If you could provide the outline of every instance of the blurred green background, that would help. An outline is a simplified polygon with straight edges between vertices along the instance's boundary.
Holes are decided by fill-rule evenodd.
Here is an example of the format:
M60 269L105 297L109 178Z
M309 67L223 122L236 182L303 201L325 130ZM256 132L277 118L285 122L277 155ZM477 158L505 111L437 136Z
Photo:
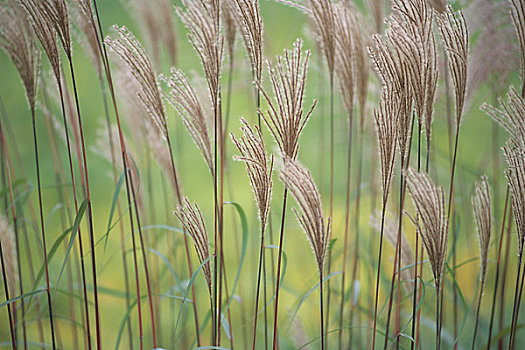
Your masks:
M500 129L494 145L494 123L478 108L484 101L493 102L498 93L483 83L480 88L468 91L469 98L462 124L458 160L455 204L457 209L458 250L456 279L461 295L459 302L459 344L469 347L474 320L474 303L478 286L478 247L470 200L474 181L487 172L493 191L494 226L493 237L498 238L505 189L504 162L500 149L507 137ZM140 187L144 195L143 222L148 243L148 258L155 276L156 299L160 306L159 346L168 349L189 347L194 339L193 317L188 303L184 307L182 323L175 334L174 320L182 303L166 294L181 296L188 280L181 235L170 230L150 227L157 225L176 226L174 212L176 198L147 148L127 131L128 142L140 173ZM261 0L260 4L265 34L264 55L272 60L299 37L305 40L304 48L312 50L304 109L316 98L320 102L302 134L299 159L310 169L322 193L326 211L329 197L329 88L323 59L315 45L305 16L297 10L272 1ZM360 348L367 347L370 333L366 329L373 305L378 235L370 223L375 210L380 208L380 188L372 110L376 107L380 92L377 79L371 70L368 105L364 123L362 194L358 229L351 223L351 241L359 233L361 242L355 316L352 325L345 323L355 337L354 344ZM317 283L317 270L311 250L293 215L288 211L285 241L287 263L280 309L281 348L298 348L318 336L318 291L307 294ZM106 232L116 186L111 175L111 165L95 147L104 129L104 107L98 78L88 57L75 39L74 44L74 60L87 146L96 238L101 239ZM237 151L227 138L228 163L225 200L239 203L247 214L248 226L246 258L231 307L233 337L237 348L244 349L251 339L259 238L259 229L253 197L243 164L232 160ZM16 179L22 179L21 188L30 190L29 194L36 204L36 181L30 115L17 71L4 52L0 56L1 75L0 96L14 136L8 140L16 143L26 176L22 175L20 166L15 163ZM110 233L107 248L102 241L96 247L101 303L102 338L105 348L114 348L127 312L124 300L124 282L118 225ZM206 165L175 111L166 104L176 161L184 194L201 207L211 236L213 230L213 187ZM229 57L225 54L222 79L224 100L231 102L228 130L238 135L241 115L254 124L256 117L250 68L241 39L237 36L231 94L227 92ZM348 120L339 93L336 89L336 152L333 262L331 272L340 272L344 229ZM60 213L66 209L59 200L44 113L38 110L37 124L41 157L48 250L63 232ZM432 138L431 175L438 184L448 189L449 155L444 84L442 74L438 86ZM98 3L105 35L112 35L111 24L124 25L143 42L144 36L137 22L141 15L133 11L130 4L115 0L106 0ZM82 345L72 343L69 303L73 301L78 318L80 310L79 289L72 297L68 291L68 276L64 275L54 297L58 328L64 349L77 349ZM227 276L230 290L234 282L243 243L240 222L232 206L226 205L225 230ZM187 39L187 31L174 13L177 33L177 66L191 77L203 75L198 57ZM433 318L435 293L429 267L425 263L425 297L422 309L422 343L433 344L434 330ZM283 188L276 170L274 177L272 216L273 244L277 242ZM505 326L510 325L510 307L514 285L516 240L512 229L507 286ZM452 344L452 282L447 273L443 343L448 349ZM23 223L27 226L33 253L32 259L36 272L42 265L38 226L25 212ZM331 277L330 329L336 329L340 292L340 274ZM204 279L200 275L195 282L201 323L209 314L207 290ZM381 300L386 300L391 268L392 247L388 246L384 252ZM56 283L64 258L64 249L59 249L50 263L51 283ZM37 318L33 300L27 316L30 340L38 343ZM4 307L0 311L0 344L10 348L7 316ZM490 298L485 297L478 345L484 344L490 309ZM396 173L389 209L393 216L397 213L398 177ZM42 58L42 69L47 89L54 90L47 60ZM495 262L491 259L485 295L492 296ZM144 299L145 344L151 348L149 317ZM156 73L169 74L170 64L164 54ZM278 150L267 129L262 127L269 151ZM414 239L414 226L405 219L405 231L410 242ZM126 230L124 243L129 251L128 211L122 217ZM67 163L64 143L59 139L61 161L65 168ZM507 83L519 86L518 68ZM23 275L29 277L27 256L22 257ZM129 348L127 334L124 329L120 348ZM137 329L136 309L130 311L133 329ZM59 105L53 105L52 111L57 120L61 119ZM352 187L355 195L357 166L353 166ZM38 287L26 282L26 291L44 287L43 279ZM268 271L268 299L273 289L273 282ZM258 336L259 346L263 344L261 316ZM358 2L357 9L368 14L368 7ZM177 284L171 276L170 268L176 273L181 285ZM337 331L328 339L335 347ZM380 331L386 314L384 310L380 315ZM39 294L40 305L45 305L45 294ZM489 255L495 260L497 251L493 246ZM276 249L268 249L268 270L271 263L270 254ZM494 163L499 164L499 173L493 174ZM413 212L412 202L407 198L408 211ZM131 254L128 254L128 269L132 269ZM364 22L372 24L370 15L365 15ZM127 107L120 101L121 110L124 115ZM412 151L416 155L418 145L414 141ZM125 193L121 191L120 200L125 204ZM358 155L358 147L354 146L354 160ZM473 33L473 47L479 38ZM301 305L293 322L290 318ZM270 323L273 307L273 303L269 308ZM401 346L409 346L409 342L404 339ZM198 265L193 249L194 267ZM70 191L70 182L62 187ZM147 291L142 279L143 294ZM406 321L411 315L401 315ZM518 333L518 345L523 337ZM123 115L125 124L130 119ZM347 301L346 313L351 306Z

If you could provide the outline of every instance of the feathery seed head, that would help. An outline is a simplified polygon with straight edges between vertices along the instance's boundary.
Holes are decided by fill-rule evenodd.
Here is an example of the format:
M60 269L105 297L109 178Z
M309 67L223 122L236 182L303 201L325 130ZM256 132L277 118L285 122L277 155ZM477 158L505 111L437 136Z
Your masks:
M253 77L257 81L261 81L263 60L263 21L260 15L259 4L259 0L228 0L224 2L229 9L241 32L244 44L250 60Z
M6 3L0 4L0 47L5 51L12 61L18 71L26 92L26 96L31 110L35 110L36 103L37 85L39 70L39 54L27 16L17 3L8 3L13 6L10 6Z
M259 217L261 221L261 231L264 232L269 214L271 199L272 185L272 175L274 160L273 156L268 157L261 133L257 126L251 128L244 118L241 118L241 129L243 136L238 139L231 135L233 141L242 154L234 159L245 162L247 171L255 197L258 209Z
M515 220L518 237L518 255L522 257L525 239L525 185L524 181L525 177L525 149L520 146L511 139L506 144L504 148L504 152L509 168L506 172L506 177L511 191L513 215Z
M491 200L488 180L486 176L482 176L480 181L475 183L475 191L472 197L472 202L474 214L478 235L480 247L480 278L482 285L484 284L487 271L488 253L491 235L492 214L491 207Z
M309 171L296 161L286 157L284 161L284 166L281 172L281 179L294 197L300 209L293 209L301 226L304 231L313 250L318 265L319 271L322 274L330 236L331 232L331 224L329 218L327 224L325 224L323 209L320 194L316 185Z
M455 90L456 108L456 127L459 127L463 111L466 95L467 78L468 68L469 34L465 18L461 10L457 17L450 6L448 6L445 13L437 15L437 19L448 58L448 64Z
M72 9L72 15L76 24L80 30L82 34L77 32L78 40L82 45L84 50L87 54L100 77L104 75L102 64L99 53L99 44L94 20L94 16L91 5L91 1L87 0L72 0L75 5Z
M406 173L408 188L414 203L420 220L415 223L429 257L436 287L439 288L441 284L446 256L448 235L448 226L444 192L442 188L434 185L428 175L424 173L419 173L410 167Z
M483 110L497 122L504 127L504 128L510 135L513 142L519 145L523 149L525 149L525 101L511 85L507 94L507 103L500 99L499 102L502 108L498 109L485 103L481 108Z
M384 89L379 104L379 108L374 111L375 128L378 141L380 161L380 167L382 179L383 198L382 198L384 206L386 204L390 191L393 174L397 143L396 144L396 139L398 124L398 115L396 111L395 101L388 89Z
M336 44L336 62L335 69L336 69L342 96L348 114L352 115L353 111L355 91L354 81L356 73L356 48L354 42L355 32L358 27L354 16L350 9L341 2L334 5L334 20Z
M220 82L221 67L223 56L224 38L221 32L220 24L221 14L220 0L182 0L185 10L177 8L177 12L189 31L189 39L200 57L204 70L208 85L209 90L214 108L218 105Z
M117 34L117 38L106 37L105 42L126 64L135 78L140 88L137 96L144 106L153 122L158 128L162 137L167 137L167 120L165 110L163 105L156 75L151 62L145 51L139 42L127 28L114 26L113 27Z
M212 143L210 138L210 134L208 130L208 123L205 110L193 87L182 71L172 68L169 79L163 78L167 83L170 88L170 93L165 95L169 103L177 110L181 117L183 122L198 148L201 152L212 174L214 171L214 166L212 150Z
M4 215L0 215L0 240L2 248L3 259L5 266L7 281L9 287L11 291L15 291L17 287L18 281L17 249L16 244L15 236L13 231L9 224L7 217ZM15 293L12 294L16 295Z
M298 154L299 139L301 132L312 113L316 105L316 100L306 114L303 111L304 92L305 88L308 62L310 51L306 51L305 56L303 58L302 45L302 41L298 39L294 45L293 50L285 50L284 57L277 56L277 65L272 65L268 60L268 69L273 90L274 99L270 98L269 93L257 82L258 86L268 104L268 111L263 115L263 119L273 135L278 145L283 157L287 157L294 160Z
M320 38L319 42L321 43L331 78L333 77L334 69L336 46L335 39L336 41L336 31L334 6L331 0L308 0L311 15L316 23L317 29L316 27L317 34Z
M203 217L201 211L196 203L192 205L188 199L189 198L184 198L182 206L180 204L175 212L175 214L178 218L193 241L200 263L202 264L211 257L210 251L209 240ZM208 287L210 293L211 293L212 283L212 274L210 261L207 261L202 268Z
M512 8L511 14L513 22L515 27L520 49L521 59L521 69L522 83L525 88L525 5L524 1L520 0L511 0Z

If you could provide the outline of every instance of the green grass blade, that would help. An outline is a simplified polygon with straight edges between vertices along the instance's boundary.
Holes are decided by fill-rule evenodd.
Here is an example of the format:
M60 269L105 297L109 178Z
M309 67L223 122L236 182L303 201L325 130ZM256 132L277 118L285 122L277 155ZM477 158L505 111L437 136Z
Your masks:
M238 284L242 268L244 263L247 247L248 230L248 226L246 216L244 211L240 205L236 203L232 202L224 202L227 204L233 205L237 212L241 221L242 233L242 245L241 256L239 261L239 265L236 276L228 303L224 310L224 314L228 311L230 306Z
M111 208L106 231L105 236L104 251L106 250L109 234L112 228L112 222L117 203L118 203L118 199L121 188L123 183L124 177L124 171L123 171L119 178L117 185L114 192Z
M0 308L15 302L21 299L38 294L46 291L46 289L39 289L34 291L26 293L10 299L0 304Z
M81 222L87 207L87 198L82 202L74 221L74 224L71 229L71 234L66 252L62 266L54 289L53 295L53 299L56 293L56 290L59 284L65 267L72 248L79 228Z
M210 257L209 257L197 268L189 282L184 295L182 298L187 299L188 295L195 280L199 272L203 267L213 256L212 254ZM174 331L175 333L176 334L180 320L180 319L184 305L184 300L179 309L176 324Z

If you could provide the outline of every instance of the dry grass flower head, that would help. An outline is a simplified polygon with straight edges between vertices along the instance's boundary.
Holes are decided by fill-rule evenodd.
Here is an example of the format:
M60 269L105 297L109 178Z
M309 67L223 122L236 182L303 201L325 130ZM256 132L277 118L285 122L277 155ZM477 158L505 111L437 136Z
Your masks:
M510 75L519 67L520 63L519 55L516 54L519 49L517 40L508 40L515 35L515 28L512 23L511 10L511 1L476 0L469 5L465 11L465 15L469 22L470 32L477 37L476 43L472 47L469 65L469 84L467 90L474 91L486 83L490 84L493 95L502 95L504 90L508 88Z
M220 85L220 80L221 66L223 57L224 39L221 31L220 0L182 0L185 10L177 7L177 12L189 31L189 39L200 57L204 70L214 108L216 108L218 104Z
M342 97L348 114L352 116L355 96L355 84L354 84L356 73L356 48L354 42L355 32L358 27L352 11L344 3L341 2L334 4L334 20L336 44L336 63L335 67L337 74Z
M244 118L241 118L241 129L243 136L237 139L233 135L231 136L241 155L234 158L237 160L245 162L252 189L254 193L258 210L259 218L261 222L261 230L264 231L267 221L270 209L272 188L272 175L274 160L273 156L268 157L261 133L257 126L251 128Z
M476 181L474 193L471 200L473 207L474 217L476 224L480 248L480 279L482 284L484 284L486 278L488 257L488 252L490 243L492 224L492 216L490 191L487 176L482 176L480 181Z
M184 198L182 205L179 205L175 213L175 214L183 225L186 231L193 241L200 263L204 264L202 268L210 294L212 285L211 276L211 265L209 261L205 262L207 260L211 257L210 252L209 240L206 228L202 214L197 204L191 204L188 198Z
M236 15L233 10L229 5L231 4L227 1L223 1L221 5L222 5L222 24L223 22L225 40L229 58L232 59L234 52L237 35L237 29L238 31L235 15Z
M0 240L2 248L3 260L5 264L6 275L9 288L13 293L15 295L16 295L14 291L16 291L18 283L17 250L15 236L13 231L9 224L8 218L4 215L0 215Z
M377 137L379 149L381 178L382 182L383 196L382 200L384 205L386 204L391 187L392 179L394 171L394 166L397 146L396 139L398 125L397 120L396 106L389 90L385 89L382 94L378 108L374 110L375 129Z
M521 0L511 0L512 7L512 11L511 13L513 22L515 27L520 49L521 65L521 72L523 88L525 91L525 3Z
M293 208L300 224L305 233L314 253L319 270L322 276L329 241L331 232L331 225L330 220L325 224L324 214L320 194L316 185L309 171L296 161L286 158L281 173L281 178L285 185L295 198L299 209Z
M525 101L516 90L515 88L511 86L507 94L507 102L499 98L500 109L496 108L485 103L480 107L510 134L511 138L516 144L521 145L521 149L525 149Z
M335 17L334 6L332 0L308 0L309 11L316 24L316 29L319 43L321 43L330 75L333 78L334 70L336 46Z
M128 4L127 8L131 9L130 13L135 17L146 44L156 66L159 67L161 59L161 52L164 47L170 61L173 65L177 63L177 38L176 25L172 13L171 5L169 0L152 0L148 1L138 0L127 0Z
M27 100L32 111L34 111L36 106L37 85L39 70L39 52L33 36L34 35L25 12L14 2L0 3L0 47L5 51L12 61L19 74L25 89Z
M91 5L91 1L87 0L74 0L73 2L75 6L72 7L72 15L73 19L81 33L76 34L77 39L90 59L100 78L104 76L103 68L99 53L100 51L96 28L94 21L94 16Z
M411 61L408 55L405 53L407 42L405 35L399 28L403 25L399 23L399 18L393 15L386 20L387 26L385 35L383 38L377 34L373 36L373 44L369 49L369 53L375 68L383 84L383 93L387 91L388 98L392 100L387 102L392 105L397 120L396 137L401 157L402 164L406 163L412 120L412 115L413 95L410 70Z
M172 67L169 79L163 78L167 83L170 89L170 93L165 95L168 101L177 111L181 117L184 124L198 148L202 154L207 165L213 175L214 170L214 166L212 148L212 141L210 137L208 121L209 119L206 114L200 98L195 91L193 87L182 71Z
M428 6L425 0L417 0L403 1L397 0L393 2L394 15L388 21L390 31L398 33L394 37L400 54L404 56L409 69L411 90L413 95L415 111L420 125L425 125L427 140L430 140L434 106L434 100L438 77L438 65L436 49L436 42L433 27L433 11Z
M442 36L448 59L448 64L455 90L456 110L456 128L460 124L466 97L467 78L468 68L469 34L465 18L460 10L457 16L449 5L446 12L437 16L437 20Z
M238 26L241 33L246 50L250 59L251 67L253 78L257 81L261 81L263 60L263 22L259 8L259 0L227 0L225 2Z
M52 47L56 45L56 37L58 36L68 59L71 60L72 56L72 51L68 9L65 0L17 0L26 10L30 16L33 27L54 69L57 69L56 65L59 58L57 49Z
M161 137L167 138L168 128L166 114L162 101L157 79L153 66L145 51L140 43L126 27L121 27L113 26L117 35L115 39L106 36L105 42L120 58L128 66L140 89L137 94L138 98L144 106L147 111L149 116L158 129Z
M416 226L427 252L431 266L436 287L438 290L442 282L443 270L446 258L448 234L448 225L444 192L442 188L434 185L428 175L424 173L419 173L410 167L406 173L407 177L408 189L415 205L419 220L413 220Z
M273 99L270 97L269 92L258 83L264 97L268 104L268 108L265 114L263 114L264 120L275 139L283 156L293 160L297 157L300 135L306 123L314 110L317 101L314 102L308 111L304 114L303 105L308 63L310 51L302 52L302 40L297 40L292 50L285 50L283 57L278 56L275 66L268 61L268 69L274 97Z
M511 191L513 214L515 220L518 237L518 255L522 257L525 239L525 185L524 181L525 177L525 149L523 148L511 139L506 144L504 148L504 153L509 167L506 173L507 180Z

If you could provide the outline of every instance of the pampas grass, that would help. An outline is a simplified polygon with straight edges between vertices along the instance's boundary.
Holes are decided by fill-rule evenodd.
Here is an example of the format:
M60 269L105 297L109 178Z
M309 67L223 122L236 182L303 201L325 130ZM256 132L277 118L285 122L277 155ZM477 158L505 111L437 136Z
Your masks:
M473 350L475 347L476 337L479 319L479 314L481 307L481 302L486 279L487 271L488 253L492 228L492 219L491 200L487 176L483 176L480 181L475 183L475 191L472 197L472 201L480 248L480 289L478 302L476 312L476 324L474 330L472 345Z
M300 11L257 0L183 0L178 2L125 0L99 7L96 0L5 0L0 6L0 43L6 54L5 95L7 109L0 103L0 131L3 219L14 245L1 236L4 337L0 342L13 347L86 348L269 348L268 319L273 323L273 348L375 348L377 332L386 341L377 347L418 348L433 341L434 332L423 325L434 318L436 348L489 346L492 341L511 348L520 341L519 317L524 278L523 190L525 135L523 90L507 86L525 71L514 66L523 56L524 10L519 0L471 8L455 4L453 10L444 1L394 0L388 10L382 1L278 0ZM508 183L496 264L488 262L492 226L500 221L501 184ZM276 186L283 188L279 243L272 240L272 194ZM24 118L20 90L8 69L18 70L31 114L34 152L26 148L29 121ZM131 15L139 37L119 25L106 40L104 32L122 12L121 22ZM480 244L479 281L469 277L477 270L476 251L465 249L476 227ZM299 34L308 20L307 37L267 64L263 63ZM298 225L285 227L288 192L293 196ZM493 69L493 56L478 56L490 47L504 51L501 70ZM507 274L516 274L512 319L509 311ZM475 107L488 95L493 105L481 108L495 120L481 120ZM305 243L311 246L317 271L306 271ZM496 133L500 124L510 135L501 155ZM329 171L324 204L315 182ZM267 274L274 283L268 296L265 257L269 252L273 262ZM476 339L489 323L488 308L492 307L487 345ZM498 340L492 333L497 298L499 303ZM281 183L273 183L274 157L279 161ZM24 165L38 168L34 185L24 171ZM320 99L319 120L304 130L318 103ZM191 263L200 265L206 286L200 284ZM503 242L503 232L511 233L515 224L518 239ZM500 155L507 160L505 178L498 172ZM448 253L448 231L459 237ZM307 240L301 243L292 226L305 232ZM324 131L330 133L330 148L323 148ZM477 315L460 328L460 316ZM490 188L488 178L474 178L492 168ZM329 80L332 87L325 97L321 85ZM436 301L428 292L429 281L436 289ZM318 61L313 78L311 74L310 58ZM465 154L459 154L459 132L464 143ZM388 207L391 194L398 198L395 208ZM484 143L487 129L493 132L492 142ZM225 136L240 125L230 143ZM483 303L486 293L493 301L491 307ZM379 209L370 223L362 219ZM407 188L414 204L404 202ZM513 22L518 38L508 34ZM320 303L311 298L319 287ZM406 227L404 213L415 225ZM48 135L38 126L45 121ZM86 229L90 247L85 251ZM330 132L323 128L330 117ZM38 119L38 107L46 119ZM285 244L284 231L291 230ZM108 46L115 55L108 59ZM377 74L370 77L370 64ZM318 49L310 56L310 45Z
M407 178L408 188L417 210L421 222L415 221L417 228L427 252L432 270L436 289L436 349L440 348L441 314L440 305L440 300L441 286L443 282L443 269L445 264L447 248L448 234L448 222L445 212L445 198L443 189L435 186L427 175L422 173L418 173L410 168L407 172Z
M273 156L268 157L260 130L249 126L247 122L241 118L243 137L236 139L232 134L232 139L242 156L234 158L246 163L246 168L255 197L261 229L261 238L256 290L254 319L252 348L255 349L256 339L259 299L261 276L261 270L263 265L265 252L265 231L267 224L270 210L272 187ZM265 307L265 345L266 343L267 326L266 317L266 305Z
M299 137L315 106L316 100L307 112L303 112L303 105L308 63L311 51L302 52L302 40L297 40L292 50L285 50L284 57L278 57L276 66L268 62L268 67L274 98L272 99L266 89L259 85L263 95L268 104L268 109L264 115L264 121L270 130L278 146L282 156L295 160L299 149ZM283 197L283 206L280 232L276 282L273 341L273 349L277 349L277 336L278 308L281 274L281 267L286 207L288 189L285 185Z
M331 222L329 218L325 221L320 195L309 171L296 161L284 158L284 168L281 174L281 178L298 203L299 209L293 209L302 228L305 233L313 251L316 260L319 273L320 305L320 325L321 349L325 349L325 338L323 308L323 278L325 262L328 252L328 245L331 232Z

